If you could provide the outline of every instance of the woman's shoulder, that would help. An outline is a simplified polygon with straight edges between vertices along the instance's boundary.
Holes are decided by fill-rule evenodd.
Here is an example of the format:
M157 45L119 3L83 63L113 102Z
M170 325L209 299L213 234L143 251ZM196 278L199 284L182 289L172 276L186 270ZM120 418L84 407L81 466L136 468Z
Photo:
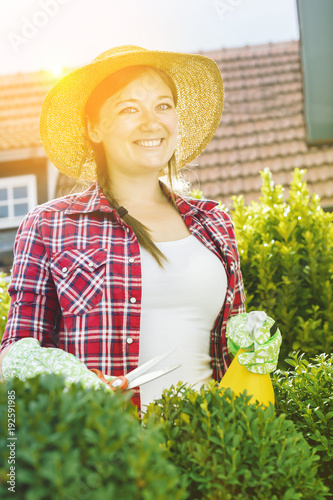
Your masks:
M92 186L84 191L77 193L73 193L50 200L42 204L35 206L24 218L20 225L19 232L24 228L28 229L39 225L39 223L50 218L52 218L58 213L80 212L85 210L95 199L99 199L96 186Z
M227 212L224 206L219 202L214 200L203 198L187 197L183 197L183 200L189 205L197 210L207 214L207 215L211 215L221 217L226 220L231 220L230 216Z
M83 191L71 193L69 194L52 199L42 204L37 205L36 207L29 212L28 216L35 216L39 215L44 212L55 212L64 211L72 207L73 205L85 207L90 200L98 195L96 184Z

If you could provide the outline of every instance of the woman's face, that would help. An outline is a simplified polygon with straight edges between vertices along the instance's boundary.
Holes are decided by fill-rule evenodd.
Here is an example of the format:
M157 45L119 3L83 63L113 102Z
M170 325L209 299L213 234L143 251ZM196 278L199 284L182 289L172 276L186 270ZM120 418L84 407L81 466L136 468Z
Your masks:
M102 142L105 150L108 166L111 176L114 169L131 176L159 170L166 165L174 152L176 145L178 125L178 119L171 90L161 77L152 70L148 70L105 101L100 110L99 119L93 127L88 122L88 130L90 138L95 142Z

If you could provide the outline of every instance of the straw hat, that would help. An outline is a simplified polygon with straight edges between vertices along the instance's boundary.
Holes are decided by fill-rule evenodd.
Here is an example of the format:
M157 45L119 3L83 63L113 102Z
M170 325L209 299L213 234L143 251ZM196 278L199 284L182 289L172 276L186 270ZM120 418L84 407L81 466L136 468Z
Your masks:
M89 95L100 82L112 73L128 66L137 65L148 65L161 69L172 78L176 86L178 102L176 108L179 119L178 137L175 154L178 169L188 164L201 153L212 138L219 124L223 107L224 93L221 73L216 63L210 58L200 55L165 51L149 50L135 46L127 45L113 48L101 54L90 63L71 72L57 82L51 89L43 102L40 118L40 136L46 154L59 171L69 176L82 180L96 181L96 165L92 150L85 138L84 109Z

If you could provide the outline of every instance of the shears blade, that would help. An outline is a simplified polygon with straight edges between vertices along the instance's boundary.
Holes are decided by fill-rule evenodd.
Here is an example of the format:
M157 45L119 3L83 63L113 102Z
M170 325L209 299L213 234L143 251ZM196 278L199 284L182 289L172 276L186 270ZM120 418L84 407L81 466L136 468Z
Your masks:
M146 373L131 380L128 384L127 389L132 389L138 386L140 386L151 381L160 377L177 369L181 366L181 364L170 367L167 367L154 372ZM128 378L127 374L126 377Z
M152 368L169 356L177 350L175 349L173 350L168 352L160 355L154 358L135 369L125 375L129 383L133 381L140 376L146 373Z

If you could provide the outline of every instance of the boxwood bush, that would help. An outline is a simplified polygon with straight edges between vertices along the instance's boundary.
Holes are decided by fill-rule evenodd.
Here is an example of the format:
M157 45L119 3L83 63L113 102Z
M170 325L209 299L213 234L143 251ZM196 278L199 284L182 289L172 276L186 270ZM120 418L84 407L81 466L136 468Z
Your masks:
M83 389L80 384L72 385L69 391L64 392L64 379L61 375L44 374L24 382L17 379L0 383L0 427L3 431L0 440L0 496L1 500L17 498L27 500L113 500L118 498L122 500L171 500L184 498L184 491L181 487L176 469L167 459L159 444L162 438L157 429L145 430L136 416L134 407L126 402L125 396L118 394L113 397L100 390ZM9 397L15 394L15 438L15 469L15 493L8 490L10 451L7 438Z
M301 431L307 441L321 458L319 465L319 473L333 494L333 355L321 354L312 359L312 363L304 358L304 354L294 353L285 361L294 368L285 371L279 370L274 373L272 379L276 397L276 410L277 414L285 413L294 423L296 428Z
M8 313L10 301L10 298L7 292L8 286L8 282L3 278L6 278L6 274L2 273L0 275L0 341L1 341L5 328L7 320Z
M248 499L265 500L319 500L327 497L328 489L317 473L319 457L296 428L294 423L283 415L275 416L272 403L268 408L248 403L250 398L245 392L235 397L231 390L219 390L213 382L205 388L203 386L199 392L181 384L163 392L162 398L150 405L144 417L144 422L149 430L159 423L164 435L164 445L171 462L176 465L187 484L188 498L192 500L244 500Z
M263 310L277 321L283 336L279 368L288 368L283 362L289 353L300 349L310 356L328 352L333 350L333 224L333 213L323 212L318 195L310 196L306 183L303 179L305 172L295 168L288 196L285 202L282 186L273 184L271 172L267 169L261 173L263 181L261 200L245 207L243 197L234 197L231 215L235 228L239 246L242 270L246 292L246 311Z

